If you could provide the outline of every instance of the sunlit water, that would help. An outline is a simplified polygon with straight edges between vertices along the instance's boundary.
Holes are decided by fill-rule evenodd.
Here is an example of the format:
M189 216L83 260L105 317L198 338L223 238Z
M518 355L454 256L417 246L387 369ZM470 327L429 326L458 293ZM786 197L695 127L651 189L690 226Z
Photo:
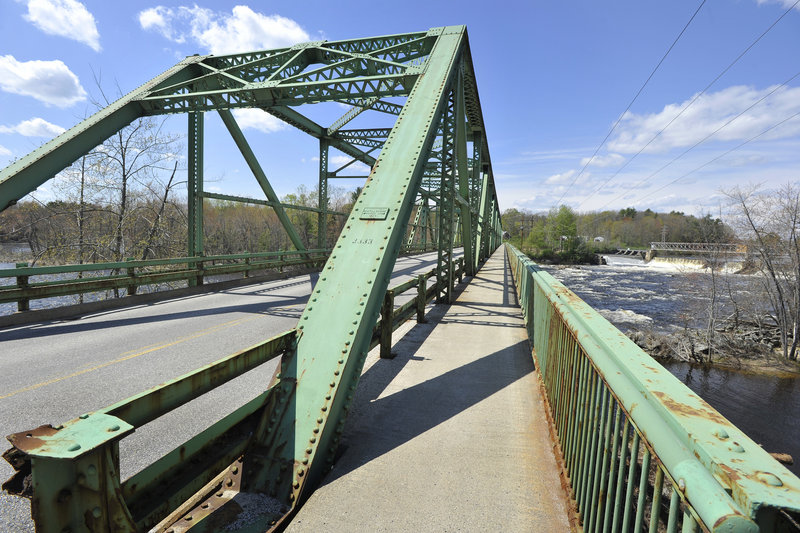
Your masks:
M664 332L679 330L687 323L696 327L706 320L705 310L709 300L709 275L695 267L667 264L648 264L631 257L608 256L608 265L569 267L543 267L623 331L642 327ZM800 462L800 425L796 421L800 415L800 379L759 375L718 368L702 368L679 362L670 362L663 366L768 451L788 453ZM730 274L717 281L730 283L733 294L744 295L748 282L745 276ZM800 464L788 467L796 474L800 474Z

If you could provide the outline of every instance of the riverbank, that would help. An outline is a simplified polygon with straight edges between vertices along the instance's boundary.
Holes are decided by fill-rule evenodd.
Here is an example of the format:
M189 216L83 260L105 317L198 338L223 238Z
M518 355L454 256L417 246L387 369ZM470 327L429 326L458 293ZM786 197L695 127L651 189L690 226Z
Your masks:
M703 367L715 367L752 374L779 377L800 377L800 362L785 359L772 331L760 332L754 329L724 329L715 333L712 347L706 341L706 332L695 329L684 329L670 333L661 333L646 329L638 328L628 332L628 336L639 346L659 362L680 362Z

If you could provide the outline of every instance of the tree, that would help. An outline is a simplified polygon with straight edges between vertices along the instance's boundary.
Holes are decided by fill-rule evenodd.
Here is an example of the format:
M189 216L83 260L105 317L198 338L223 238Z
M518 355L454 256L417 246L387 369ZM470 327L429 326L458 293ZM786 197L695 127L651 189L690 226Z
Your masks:
M783 355L787 359L798 359L798 343L800 339L800 245L798 241L800 222L800 184L789 183L774 191L765 191L756 186L745 188L737 187L725 192L730 200L733 219L755 253L755 263L763 275L762 279L772 313L772 319L778 328Z

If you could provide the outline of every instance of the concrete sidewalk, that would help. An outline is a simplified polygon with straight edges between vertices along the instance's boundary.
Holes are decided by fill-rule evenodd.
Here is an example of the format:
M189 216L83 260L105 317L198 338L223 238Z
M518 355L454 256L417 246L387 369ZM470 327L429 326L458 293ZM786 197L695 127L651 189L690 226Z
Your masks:
M348 421L339 459L324 481L297 514L287 532L422 531L569 531L566 497L561 485L530 350L502 246L484 265L451 306L435 305L427 325L410 325L394 347L398 357L392 360L377 360L377 350L370 354Z

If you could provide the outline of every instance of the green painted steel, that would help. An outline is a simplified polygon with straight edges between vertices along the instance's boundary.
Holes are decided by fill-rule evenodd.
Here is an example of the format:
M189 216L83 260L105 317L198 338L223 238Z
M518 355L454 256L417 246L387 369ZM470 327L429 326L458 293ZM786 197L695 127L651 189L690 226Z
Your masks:
M303 251L287 251L149 260L35 267L22 263L11 269L0 269L0 278L16 278L16 285L0 285L0 303L17 301L20 312L28 309L30 300L124 288L128 289L128 295L134 295L137 287L179 281L197 282L211 276L241 273L248 276L254 271L281 269L292 266L320 267L328 256L331 250L307 250ZM68 279L63 278L63 274L84 272L97 273L99 275ZM125 269L125 274L102 274ZM30 277L39 277L38 281L31 282ZM58 279L43 279L54 277Z
M296 250L305 250L306 248L282 206L259 162L249 145L230 111L226 109L217 109L222 120L232 137L268 200L271 204L282 225L286 231ZM324 248L324 245L320 245L319 248Z
M202 113L193 112L188 114L188 183L187 187L188 205L188 255L192 257L201 256L203 252L203 199L201 195L203 188L203 149L204 139L203 130L204 118Z
M708 531L787 531L800 509L800 480L673 376L568 289L509 244L505 246L537 365L546 391L558 442L585 531L616 531L620 523L623 531L639 531L646 524L649 531L695 531L699 524Z
M78 521L80 513L92 515L92 531L167 530L179 521L203 524L211 509L223 507L235 493L255 493L271 502L248 528L280 528L332 464L338 440L368 349L381 341L391 344L391 331L413 316L422 322L425 304L436 297L451 299L454 286L499 244L500 218L465 26L451 26L415 33L342 41L306 43L288 48L231 55L192 57L113 105L127 111L110 115L104 110L50 143L22 166L37 164L42 182L103 139L98 132L112 132L139 116L169 113L189 113L191 240L187 267L165 273L143 273L138 261L122 263L130 274L88 281L133 287L148 276L184 276L199 282L210 273L258 268L252 257L244 257L244 265L214 265L215 258L202 256L202 203L204 198L237 198L202 191L202 112L217 110L267 196L267 200L243 200L271 205L280 215L282 207L229 111L238 107L258 107L320 140L320 153L332 147L371 167L370 175L328 259L294 333L210 366L90 416L92 420L142 423L218 385L222 381L281 352L280 370L264 393L124 483L115 469L118 438L108 438L93 448L91 461L105 460L99 477L105 492L84 494L75 488L87 474L82 458L61 458L59 463L44 463L34 442L16 451L29 458L39 480L53 478L51 487L39 482L32 497L59 498L64 490L73 491L67 510L46 518L40 506L36 519L43 531L86 531ZM378 321L394 263L404 244L413 249L434 246L439 252L435 284L428 285L429 273L389 291L416 290L416 297L402 306L386 305L383 321ZM298 106L333 100L354 107L326 128L294 110ZM396 116L395 127L345 130L341 127L367 110ZM20 198L19 165L0 174L0 200ZM320 223L322 240L327 213L327 179L346 177L320 163ZM416 199L421 207L422 246L404 239ZM77 436L92 435L99 430L77 420L64 426ZM469 140L480 161L479 180L467 157ZM454 243L463 242L468 260L454 258ZM25 270L15 273L27 284L13 290L41 290L22 278ZM479 196L483 205L483 227L477 232ZM384 100L385 96L406 98L404 105ZM55 149L65 143L71 147L66 151ZM296 261L314 260L301 255ZM54 429L55 441L62 430Z
M318 214L318 248L325 248L328 246L327 231L328 209L328 177L329 145L326 139L320 139L319 144L319 170L318 193L318 206L320 210Z
M453 254L455 221L455 178L456 174L455 131L455 89L449 89L446 94L445 109L441 118L442 141L441 160L441 176L439 185L438 212L437 222L438 226L438 265L437 280L439 292L439 301L445 303L451 303L453 283Z

